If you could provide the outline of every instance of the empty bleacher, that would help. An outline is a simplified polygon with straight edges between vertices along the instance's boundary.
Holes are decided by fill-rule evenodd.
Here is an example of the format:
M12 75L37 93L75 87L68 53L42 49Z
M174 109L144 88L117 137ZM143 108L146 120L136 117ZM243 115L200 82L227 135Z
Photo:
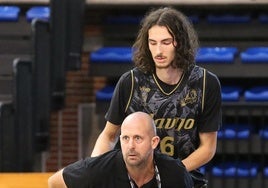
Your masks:
M268 182L266 170L267 162L267 151L265 147L268 141L262 137L266 133L264 128L267 124L268 105L267 72L268 63L267 56L268 38L267 33L268 29L266 13L264 14L268 9L267 5L258 7L238 5L231 6L211 5L206 7L194 4L196 6L176 6L181 10L188 15L197 31L200 39L200 48L196 58L197 64L206 68L217 74L222 84L222 90L223 128L219 131L217 152L213 160L202 169L209 180L209 187L227 188L254 187L266 187ZM89 54L89 61L91 68L89 72L91 76L99 77L104 76L108 78L107 85L103 88L96 92L96 114L104 114L107 110L113 91L115 82L125 71L129 70L134 66L131 61L131 47L138 29L138 24L147 7L146 5L142 5L137 8L129 7L120 11L118 6L114 6L112 10L108 8L97 13L100 21L97 23L103 26L103 46Z
M22 7L13 5L4 5L0 7L1 16L0 20L0 38L1 44L0 55L1 70L0 77L1 104L1 134L0 136L2 141L0 145L1 160L0 171L7 172L13 171L14 172L33 171L34 167L35 153L36 149L33 143L36 143L35 136L35 128L39 127L40 122L33 123L36 117L33 112L35 101L33 100L37 95L34 94L34 84L33 80L35 77L34 73L39 66L33 63L33 55L36 51L33 44L35 42L33 33L37 33L33 29L31 22L34 16L30 17L27 13L34 7L30 7L26 10L22 10Z
M42 163L40 156L42 151L47 151L49 147L49 136L50 115L53 110L59 110L63 108L65 100L65 74L66 70L76 70L80 68L80 62L82 38L82 17L83 1L54 1L48 4L48 0L45 4L40 5L39 2L15 2L11 1L0 5L0 61L1 65L0 74L0 101L1 105L0 118L0 172L25 172L40 171ZM67 27L76 27L71 30Z

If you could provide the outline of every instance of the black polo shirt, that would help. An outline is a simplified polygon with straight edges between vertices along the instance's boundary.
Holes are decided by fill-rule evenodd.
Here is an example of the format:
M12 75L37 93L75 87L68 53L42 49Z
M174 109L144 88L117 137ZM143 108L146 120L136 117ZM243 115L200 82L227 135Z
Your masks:
M64 168L63 173L63 177L66 184L68 188L131 188L130 182L128 176L126 167L120 150L113 150L100 156L91 158L89 157L71 164ZM160 173L161 185L162 188L192 188L192 182L191 178L189 174L184 167L179 161L160 153L155 153L155 161ZM143 187L146 188L156 188L156 182L155 178Z

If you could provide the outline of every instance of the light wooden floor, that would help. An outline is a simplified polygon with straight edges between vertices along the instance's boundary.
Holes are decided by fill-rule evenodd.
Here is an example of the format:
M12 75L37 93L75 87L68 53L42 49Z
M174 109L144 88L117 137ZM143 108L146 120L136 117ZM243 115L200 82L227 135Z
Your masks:
M54 173L0 173L0 188L46 188L48 187L47 182L48 178Z

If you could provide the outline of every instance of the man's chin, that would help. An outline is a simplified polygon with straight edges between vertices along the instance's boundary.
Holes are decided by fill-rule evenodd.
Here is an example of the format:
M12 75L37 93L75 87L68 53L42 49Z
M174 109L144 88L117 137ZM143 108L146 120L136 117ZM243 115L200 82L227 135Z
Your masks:
M127 161L128 165L133 166L137 166L139 163L139 159L136 157L128 157Z
M166 69L170 67L170 65L168 64L157 64L154 66L158 69Z

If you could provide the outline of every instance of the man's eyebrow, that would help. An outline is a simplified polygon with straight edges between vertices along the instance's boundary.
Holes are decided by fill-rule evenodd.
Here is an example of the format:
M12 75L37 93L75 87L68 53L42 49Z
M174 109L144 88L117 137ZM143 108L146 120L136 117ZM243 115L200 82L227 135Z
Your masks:
M156 41L156 40L148 38L149 41Z
M170 41L168 40L173 41L173 38L165 38L167 39L162 39L161 42L166 41ZM152 41L157 41L154 39L148 38L150 39L147 40Z
M173 38L167 38L162 40L160 41L173 41Z

